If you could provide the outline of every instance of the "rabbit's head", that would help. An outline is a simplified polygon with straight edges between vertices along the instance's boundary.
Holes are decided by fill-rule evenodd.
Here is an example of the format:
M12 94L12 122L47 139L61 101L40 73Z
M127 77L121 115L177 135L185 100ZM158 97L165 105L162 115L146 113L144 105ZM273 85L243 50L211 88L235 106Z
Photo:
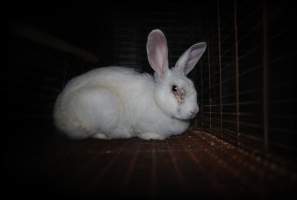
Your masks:
M197 93L194 84L190 79L185 76L193 69L205 51L206 47L206 42L197 43L192 46L183 53L173 68L169 69L168 62L168 50L166 37L160 30L156 29L149 34L147 44L147 50L148 60L155 73L155 77L156 85L154 93L154 97L157 104L164 112L174 118L182 120L188 120L195 117L199 110L197 102Z

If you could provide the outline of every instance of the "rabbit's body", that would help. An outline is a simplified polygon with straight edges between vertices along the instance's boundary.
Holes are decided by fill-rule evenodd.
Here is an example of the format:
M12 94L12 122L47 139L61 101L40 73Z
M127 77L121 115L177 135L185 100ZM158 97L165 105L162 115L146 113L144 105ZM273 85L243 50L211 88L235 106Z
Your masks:
M146 139L162 139L172 135L180 134L186 130L189 124L189 121L180 120L173 118L162 111L156 103L154 96L154 90L157 84L151 75L145 73L141 74L137 72L133 69L120 67L106 67L93 70L75 78L70 81L58 98L55 109L55 113L56 125L65 132L68 136L76 138L96 137L100 138L128 138L136 136Z
M199 110L197 102L197 94L193 82L185 76L194 68L194 67L204 52L206 47L206 43L197 43L190 47L179 59L175 66L169 70L168 61L168 51L166 38L160 30L154 30L149 35L147 45L147 51L149 63L155 72L154 77L145 73L141 74L130 68L118 67L108 67L100 68L90 71L71 80L58 97L55 105L54 118L56 126L71 138L86 138L91 137L103 139L138 137L144 139L163 139L173 135L181 134L188 128L190 119L194 118Z

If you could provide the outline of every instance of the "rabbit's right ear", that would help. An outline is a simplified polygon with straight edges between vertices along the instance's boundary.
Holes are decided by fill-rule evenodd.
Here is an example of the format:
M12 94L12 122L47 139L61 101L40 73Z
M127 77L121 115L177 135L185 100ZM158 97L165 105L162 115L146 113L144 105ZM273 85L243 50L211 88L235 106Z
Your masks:
M183 54L178 60L174 68L175 70L183 72L186 75L193 69L204 53L207 45L206 42L201 42L193 45L187 50L183 53Z
M148 60L151 66L161 79L163 77L165 73L168 69L168 52L167 41L165 36L162 32L161 30L157 29L154 30L149 33L147 43L146 49L147 47L147 52Z

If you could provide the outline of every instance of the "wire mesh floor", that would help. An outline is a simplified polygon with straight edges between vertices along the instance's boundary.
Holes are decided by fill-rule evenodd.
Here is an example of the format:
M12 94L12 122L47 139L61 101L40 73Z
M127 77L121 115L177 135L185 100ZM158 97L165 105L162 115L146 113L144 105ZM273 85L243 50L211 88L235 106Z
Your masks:
M82 141L74 141L53 137L36 157L15 159L16 163L23 172L23 176L19 177L19 185L26 185L31 193L38 189L47 194L56 194L70 196L127 197L132 198L145 197L149 199L194 196L198 198L205 197L247 197L268 198L276 194L285 195L292 194L296 195L295 189L296 185L296 171L267 160L260 156L232 145L204 131L195 130L180 136L175 136L163 141L144 141L139 139L119 140L102 140L90 139ZM38 175L39 179L33 178Z

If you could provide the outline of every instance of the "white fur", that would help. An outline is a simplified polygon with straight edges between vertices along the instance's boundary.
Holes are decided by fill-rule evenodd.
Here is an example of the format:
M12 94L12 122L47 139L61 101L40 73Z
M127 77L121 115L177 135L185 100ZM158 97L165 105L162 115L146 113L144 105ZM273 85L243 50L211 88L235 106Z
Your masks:
M167 46L166 39L162 32L158 30L153 30L149 36L147 46L155 52L161 52L157 49L161 46L163 53L162 57L155 53L152 55L148 52L150 63L158 63L153 67L156 72L155 78L148 74L141 74L130 68L118 67L105 67L96 69L74 78L68 83L57 99L54 112L55 125L71 138L77 138L77 139L90 137L104 139L138 137L144 139L163 139L173 135L181 134L188 128L190 119L198 112L197 98L196 91L192 82L185 75L184 68L180 65L169 71L167 56ZM172 84L175 84L183 88L186 92L185 100L182 106L178 104L171 90ZM158 41L162 41L162 45L158 45ZM185 55L188 57L193 57L193 55ZM195 51L188 50L191 54ZM185 62L186 58L181 58ZM154 38L158 38L156 42Z

